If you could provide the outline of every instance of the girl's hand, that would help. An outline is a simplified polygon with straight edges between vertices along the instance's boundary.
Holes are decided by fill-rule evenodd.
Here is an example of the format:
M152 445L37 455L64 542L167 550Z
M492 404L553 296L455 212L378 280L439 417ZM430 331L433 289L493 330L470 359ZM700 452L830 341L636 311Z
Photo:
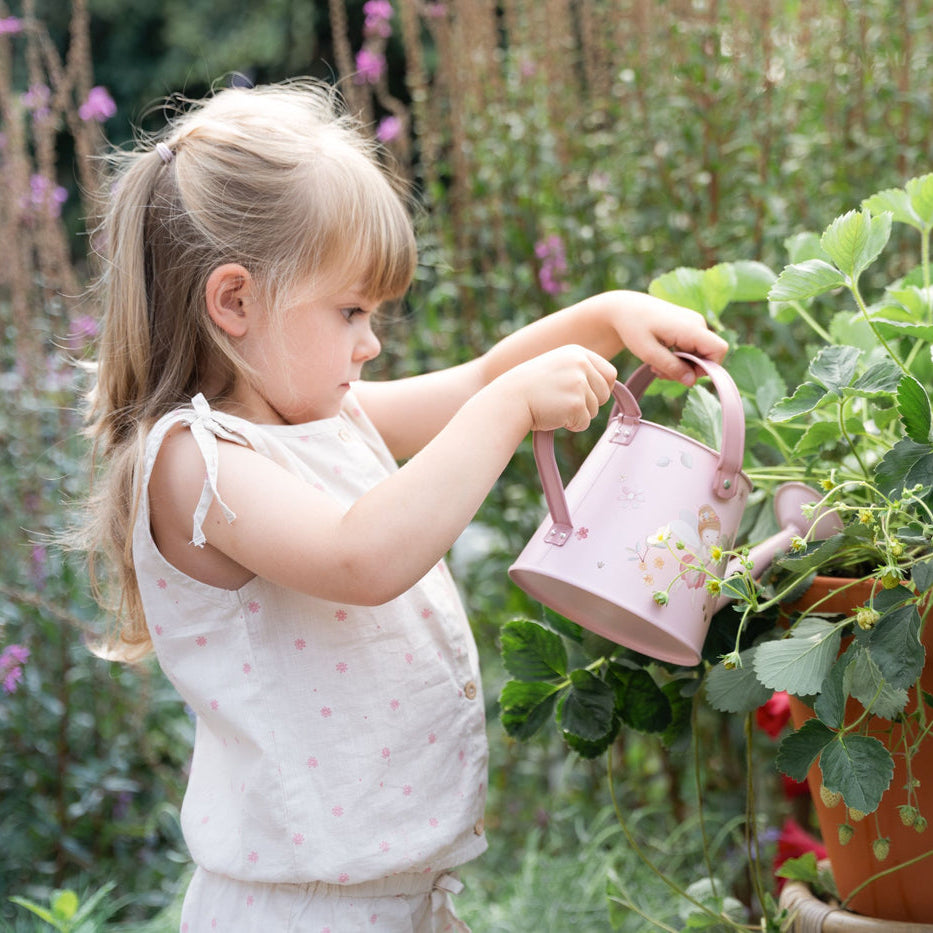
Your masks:
M624 345L636 356L650 365L656 375L692 386L698 375L690 364L673 354L674 349L718 362L722 361L728 349L727 342L709 329L702 315L652 296L628 292L607 294L620 296L610 311L615 328Z
M519 364L496 379L488 388L507 392L510 398L522 401L526 406L530 420L529 429L536 431L552 430L563 428L573 431L584 431L610 396L617 374L615 367L599 355L578 345L569 345L552 350Z

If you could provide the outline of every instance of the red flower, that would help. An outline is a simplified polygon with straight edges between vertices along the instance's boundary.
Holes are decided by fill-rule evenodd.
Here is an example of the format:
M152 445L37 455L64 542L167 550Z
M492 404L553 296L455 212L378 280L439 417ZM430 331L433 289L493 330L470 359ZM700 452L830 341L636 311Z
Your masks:
M777 737L786 725L790 718L789 696L785 691L775 692L769 700L756 711L757 726L773 738Z
M774 873L789 859L797 858L811 851L815 853L818 861L827 858L827 852L825 846L817 839L805 830L793 818L788 818L784 823L778 839L778 848L774 863ZM785 879L777 878L778 890L782 887Z
M798 781L782 773L781 778L782 786L785 798L790 799L809 796L809 784L805 781Z

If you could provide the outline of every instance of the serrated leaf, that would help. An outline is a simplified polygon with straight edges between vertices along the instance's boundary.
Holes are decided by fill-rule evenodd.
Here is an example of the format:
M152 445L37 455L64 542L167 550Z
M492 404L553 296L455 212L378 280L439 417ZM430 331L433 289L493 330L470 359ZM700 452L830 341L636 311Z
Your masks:
M921 229L928 230L933 226L933 172L910 179L906 184L905 188L908 195L912 211L920 220L923 225Z
M931 425L933 425L933 414L927 392L916 378L906 373L900 380L897 389L897 409L908 436L917 443L922 444L928 443L931 439Z
M820 259L811 259L794 265L785 267L770 290L768 296L769 300L773 302L802 301L843 286L846 282L845 276L835 267Z
M881 674L893 688L908 689L920 675L925 663L925 650L920 640L921 618L915 603L910 603L887 612L878 620L869 638L869 647L873 661L877 664Z
M527 620L513 620L504 626L501 633L501 653L505 669L516 679L526 681L550 680L565 677L567 668L567 656L566 649L560 637L540 624Z
M818 692L838 653L841 635L836 626L817 618L804 618L798 624L789 638L760 644L754 658L754 667L759 680L766 686L778 691L784 691L799 696L808 696Z
M869 397L892 394L896 391L902 372L898 366L890 358L874 362L851 386L848 394Z
M557 719L562 729L590 742L601 740L612 727L615 709L615 692L610 686L591 672L583 669L578 669L570 673L571 686L561 698L557 712Z
M846 691L844 685L846 669L859 649L853 645L834 663L828 675L823 682L820 693L814 703L814 711L821 721L828 726L837 729L842 727L845 717Z
M786 383L770 356L757 347L739 346L730 356L727 364L729 373L743 397L752 400L759 416L765 418L768 412L776 402L786 395L787 390Z
M893 220L919 228L919 219L911 207L906 190L899 188L892 188L883 190L863 200L861 204L862 208L869 210L873 214L878 215L886 212L891 214Z
M893 320L889 318L876 317L872 319L879 332L887 339L906 338L910 340L922 340L929 341L933 340L933 325L919 322Z
M672 719L671 704L666 694L661 690L647 671L642 668L632 669L610 664L611 683L615 691L615 711L625 724L641 732L650 733L662 732L670 726Z
M895 688L885 680L878 666L873 660L869 651L861 651L856 654L852 663L847 668L845 674L845 689L848 695L856 699L866 709L870 709L872 714L887 719L892 719L904 710L908 699L906 691L900 688Z
M803 458L815 452L822 451L832 447L841 440L839 426L835 421L817 421L807 427L793 448L793 458Z
M821 238L821 245L841 272L854 281L878 256L889 239L892 219L888 212L874 216L867 210L849 212L835 219L826 230Z
M853 734L839 734L836 740L827 745L820 756L820 766L825 786L841 793L847 806L869 814L876 809L893 776L894 764L890 754L881 742L871 737Z
M754 669L754 655L757 648L750 648L740 653L741 666L730 670L720 663L711 669L705 681L707 698L714 708L723 712L742 714L750 712L767 702L774 692L759 681Z
M560 688L556 685L542 682L507 681L500 695L500 721L509 735L520 740L527 740L540 730L552 715Z
M809 366L808 372L811 378L833 393L840 393L843 388L848 387L853 380L862 351L855 347L843 346L831 346L821 350Z
M568 746L584 759L592 759L600 756L610 747L617 737L620 725L619 719L615 718L608 732L601 739L594 741L586 740L572 733L564 731L562 735Z
M774 764L780 771L799 782L804 781L811 766L826 746L834 740L836 734L819 720L814 718L808 720L797 730L785 736L780 743Z
M903 438L887 451L875 467L875 479L882 492L886 495L895 497L901 494L903 488L911 488L917 484L927 488L933 485L933 446L927 443L918 443L908 438Z
M821 542L809 545L806 553L801 556L781 556L774 562L779 566L795 573L799 573L819 569L824 562L840 550L852 537L859 529L850 527L843 533L835 534Z
M811 231L807 231L792 235L784 240L783 244L788 254L790 263L797 264L812 259L820 259L828 262L829 257L820 245L820 235Z
M649 284L648 291L653 296L661 298L683 307L705 314L706 299L704 295L701 271L695 268L679 267L652 280Z
M933 584L933 561L927 560L923 562L915 564L911 569L911 579L920 594L925 593Z
M743 302L752 302L765 300L771 287L778 278L772 270L762 262L741 260L730 263L734 276L733 294L730 301Z
M703 386L695 386L687 396L680 422L680 427L683 432L699 440L708 446L718 449L721 443L722 423L721 405L717 396Z
M816 853L812 850L804 853L800 857L787 859L775 873L779 877L787 879L800 881L811 885L817 881L819 876Z
M684 691L684 680L673 680L663 685L662 690L669 702L672 716L671 723L661 736L661 742L669 748L676 740L689 731L692 712L693 698Z
M826 398L827 393L824 387L814 382L805 382L798 387L791 397L782 399L773 406L768 414L768 420L778 422L788 421L800 415L814 410Z

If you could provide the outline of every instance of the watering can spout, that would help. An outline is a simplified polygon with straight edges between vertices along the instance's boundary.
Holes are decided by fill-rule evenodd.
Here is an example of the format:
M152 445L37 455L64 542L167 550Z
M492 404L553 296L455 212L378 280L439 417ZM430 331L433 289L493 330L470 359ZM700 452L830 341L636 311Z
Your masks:
M803 508L809 505L816 505L822 497L815 489L801 482L790 482L780 485L775 493L774 510L781 530L751 548L744 560L746 568L737 557L729 562L723 575L725 579L747 568L752 577L760 576L776 556L787 550L794 538L809 534L812 540L823 540L842 530L842 523L836 512L817 512L809 519L804 517ZM714 605L714 613L724 608L734 597L724 593Z

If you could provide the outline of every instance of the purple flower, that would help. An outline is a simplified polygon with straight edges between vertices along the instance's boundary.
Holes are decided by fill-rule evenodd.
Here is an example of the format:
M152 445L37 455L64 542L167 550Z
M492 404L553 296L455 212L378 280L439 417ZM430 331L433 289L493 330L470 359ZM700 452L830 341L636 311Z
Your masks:
M377 84L383 76L386 65L385 58L380 54L374 52L364 47L357 53L356 60L357 73L356 82L361 83Z
M90 89L86 100L79 109L79 115L82 120L87 121L94 120L98 122L104 122L115 114L117 110L116 105L106 88L98 85Z
M364 27L364 33L368 36L377 36L383 38L389 38L392 33L391 27L389 22L393 13L392 4L387 0L367 0L363 7L365 16Z
M539 273L539 282L542 288L547 294L555 295L567 290L567 285L562 279L567 270L567 265L563 242L559 236L552 235L535 244L535 255L541 262Z
M26 662L30 655L29 649L24 646L16 644L11 644L0 653L0 678L2 678L2 687L5 693L10 694L14 693L22 678L22 667Z
M51 98L51 92L48 86L41 84L33 84L21 98L22 104L33 113L34 120L38 121L47 118L51 112L49 106Z
M68 335L68 345L70 349L80 349L97 336L98 330L97 320L90 315L79 315L72 320Z
M376 132L376 136L379 141L385 144L395 140L401 134L402 125L399 118L391 115L383 118L378 125Z
M40 174L33 174L30 179L30 195L26 204L37 211L47 211L50 217L55 218L60 217L62 204L67 200L68 194L65 188L56 185L44 176Z
M0 34L19 34L22 30L22 21L18 18L13 16L0 19Z

